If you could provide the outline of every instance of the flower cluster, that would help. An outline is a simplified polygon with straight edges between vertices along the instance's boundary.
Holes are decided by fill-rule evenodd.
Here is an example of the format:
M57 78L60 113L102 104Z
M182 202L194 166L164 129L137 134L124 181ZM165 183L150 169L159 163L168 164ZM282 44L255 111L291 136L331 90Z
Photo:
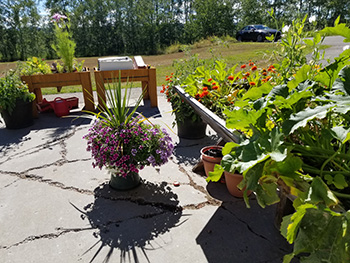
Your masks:
M134 118L131 122L125 123L116 128L111 127L106 120L97 120L89 130L88 134L83 137L87 142L87 151L91 151L92 157L94 158L93 167L99 167L100 169L104 166L111 169L116 169L120 172L120 176L126 177L131 172L138 172L147 165L159 166L167 162L172 153L174 147L171 138L165 129L161 129L158 125L153 125L145 123L138 118Z
M259 87L277 77L277 72L273 65L272 65L267 68L259 68L255 63L251 61L247 64L241 65L239 69L237 64L233 68L226 69L226 64L217 60L214 70L200 67L181 84L187 87L185 87L186 92L206 106L210 110L220 117L225 118L223 111L226 109L232 109L236 99L242 97L251 87Z

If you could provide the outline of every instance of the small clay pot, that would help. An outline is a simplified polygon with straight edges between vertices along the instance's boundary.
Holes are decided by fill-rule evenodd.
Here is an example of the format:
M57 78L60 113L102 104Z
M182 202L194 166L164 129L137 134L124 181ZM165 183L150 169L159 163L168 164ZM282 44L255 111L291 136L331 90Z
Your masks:
M222 150L222 146L208 146L201 149L201 158L203 162L206 176L210 175L209 174L209 172L213 171L214 169L215 164L220 164L222 159ZM221 154L217 154L220 152Z
M242 190L241 191L238 187L238 184L243 180L243 176L241 174L235 173L230 173L226 171L225 170L224 174L227 188L230 194L236 197L243 197L243 195L245 188ZM248 191L247 193L248 197L251 193L251 191Z

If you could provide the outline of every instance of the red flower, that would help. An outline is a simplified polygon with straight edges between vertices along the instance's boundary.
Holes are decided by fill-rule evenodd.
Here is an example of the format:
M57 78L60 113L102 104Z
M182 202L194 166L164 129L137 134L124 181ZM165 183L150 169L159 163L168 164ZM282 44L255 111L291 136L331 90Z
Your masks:
M246 67L246 65L244 63L242 66L241 64L241 69L247 68Z
M254 64L255 63L251 62L250 61L249 66L253 66Z
M208 95L210 93L207 91L203 91L199 96L202 98Z
M213 86L217 84L215 83L214 81L212 84Z
M255 86L257 84L255 82L251 82L249 83L251 86Z
M169 81L171 79L168 77L167 76L166 81Z
M210 82L214 79L210 78L209 77L208 82Z
M262 75L266 76L267 74L267 72L262 72Z
M268 68L268 71L271 72L274 70L272 68Z
M209 90L208 89L208 87L203 87L203 91Z
M250 73L248 72L244 75L247 77L251 76L250 75Z
M213 90L217 90L219 87L215 85L215 86L212 87Z
M254 66L250 69L253 71L257 70L257 66Z
M160 91L160 93L164 93L165 90L164 89Z
M231 81L235 79L234 78L233 76L229 76L228 79L229 80Z

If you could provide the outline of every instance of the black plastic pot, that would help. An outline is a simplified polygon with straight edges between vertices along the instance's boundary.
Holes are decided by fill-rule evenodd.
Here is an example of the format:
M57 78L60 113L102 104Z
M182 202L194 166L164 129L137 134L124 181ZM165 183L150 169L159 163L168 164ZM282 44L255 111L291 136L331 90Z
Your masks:
M33 123L32 106L32 102L17 101L16 105L11 114L7 111L3 111L1 114L6 126L6 128L11 129L18 129L27 127L32 125Z
M205 137L206 135L206 130L207 124L200 120L196 122L194 122L189 118L184 120L184 122L177 122L178 134L179 138L190 139L200 139Z

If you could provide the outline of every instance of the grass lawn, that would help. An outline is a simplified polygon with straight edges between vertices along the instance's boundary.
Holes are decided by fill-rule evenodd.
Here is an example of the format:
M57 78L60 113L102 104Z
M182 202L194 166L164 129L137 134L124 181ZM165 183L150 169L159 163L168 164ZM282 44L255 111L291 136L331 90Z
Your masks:
M245 42L241 43L231 43L224 45L216 45L201 47L193 47L190 54L198 54L200 59L207 59L212 57L212 53L217 57L223 58L230 65L247 63L250 59L259 65L257 66L264 67L272 63L273 64L272 51L276 49L276 44L267 42L262 43L250 42ZM157 85L160 86L165 82L165 76L170 74L174 69L172 66L174 60L179 60L188 58L185 52L177 52L177 53L148 56L142 56L145 63L157 68ZM84 65L92 71L94 67L98 66L97 59L100 57L87 57L83 58L78 58L78 61L85 60ZM16 68L16 62L5 63L0 63L0 77L3 76L6 71ZM63 87L62 92L66 93L77 92L81 92L81 88L73 86L74 87ZM53 94L57 93L57 88L46 88L42 90L43 94ZM95 83L93 73L92 76L92 83L95 90ZM53 60L46 61L50 64L54 61Z

